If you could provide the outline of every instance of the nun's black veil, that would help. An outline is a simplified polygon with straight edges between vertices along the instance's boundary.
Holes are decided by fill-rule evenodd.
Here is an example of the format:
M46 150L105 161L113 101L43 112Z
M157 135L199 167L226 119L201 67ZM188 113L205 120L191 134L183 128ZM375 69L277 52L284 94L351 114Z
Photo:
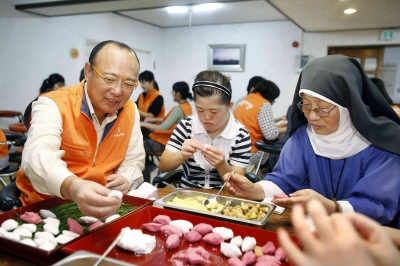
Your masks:
M302 125L307 123L305 116L297 107L297 103L301 101L299 94L300 89L307 89L315 92L327 98L348 109L352 122L359 133L373 144L380 148L400 155L400 118L365 73L357 60L341 55L331 55L324 57L315 59L308 63L300 75L293 100L291 120L292 124L291 135Z

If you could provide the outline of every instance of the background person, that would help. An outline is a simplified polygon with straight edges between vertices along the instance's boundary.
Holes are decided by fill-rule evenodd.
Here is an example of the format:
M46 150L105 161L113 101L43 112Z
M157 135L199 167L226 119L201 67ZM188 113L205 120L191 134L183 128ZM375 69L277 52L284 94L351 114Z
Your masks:
M249 81L247 87L247 95L243 96L235 102L234 108L248 95L253 92L254 89L257 84L262 81L265 80L263 77L259 76L253 76Z
M384 83L383 80L382 80L378 78L371 78L371 80L382 94L384 97L392 107L399 117L400 115L400 107L396 106L393 101L388 94Z
M178 105L171 109L165 118L146 118L144 122L140 121L141 127L146 128L152 130L173 130L181 120L183 117L188 116L192 114L192 109L190 104L187 99L192 100L193 98L192 94L190 93L189 86L185 81L181 81L173 84L171 93L174 101L178 103ZM170 137L170 135L165 134L159 135L155 133L149 133L149 139L144 142L145 151L160 152L164 151L166 145ZM156 122L161 122L161 124L156 124Z
M139 64L137 56L131 48L125 44L114 41L104 41L95 46L90 55L89 62L85 63L85 80L76 85L47 93L32 104L32 118L22 158L22 166L17 175L16 184L22 193L20 199L23 204L28 205L55 196L72 200L76 203L83 214L96 217L103 220L114 214L120 206L121 200L114 197L107 197L111 190L118 190L125 193L131 188L137 188L143 181L142 172L145 158L142 135L140 129L139 114L134 103L129 99L138 82Z
M80 83L84 78L85 80L85 77L84 68L83 68L80 73L79 80Z
M265 139L271 141L276 140L280 132L275 123L272 110L272 106L281 93L278 87L274 82L267 80L263 80L256 85L253 91L240 102L234 110L233 114L236 119L246 127L250 134L252 145L250 160L250 164L257 165L259 162L262 155L262 166L268 159L270 155L262 151L259 151L255 145L256 142L261 142Z
M222 185L222 175L233 170L238 173L244 174L249 162L251 144L249 134L245 127L235 120L230 111L234 103L231 101L232 93L230 81L228 77L217 71L210 71L206 70L199 73L196 77L192 88L194 96L195 107L197 114L183 118L174 131L161 157L159 168L161 172L171 171L182 165L184 170L180 185L182 187L190 187L215 188Z
M0 143L0 171L8 167L9 165L9 154L8 145L1 145ZM6 142L7 140L5 135L2 129L0 129L0 142Z
M164 118L165 110L163 96L159 93L158 88L158 84L155 82L153 73L149 71L145 71L139 74L139 81L143 91L139 96L136 102L140 115L142 122L146 118L150 117L151 118ZM156 83L157 89L154 88Z
M233 195L257 200L283 193L290 197L271 200L275 204L288 208L295 204L304 204L312 199L318 199L324 206L329 214L336 212L360 212L382 224L400 228L399 211L400 180L396 173L400 172L400 142L398 141L400 133L400 119L364 72L356 60L340 55L332 55L313 60L303 70L299 79L293 101L291 119L291 136L283 148L279 160L272 173L267 174L263 180L255 184L249 182L245 177L238 175L231 175L231 179L226 187Z
M274 145L283 147L289 138L290 136L291 126L291 122L290 118L292 111L292 107L291 104L288 108L287 113L285 117L287 118L286 129L286 130L283 136L278 141L274 143ZM271 171L273 170L278 160L280 155L278 154L270 154L268 161L268 166Z
M65 86L65 79L60 74L56 73L52 74L48 77L48 78L44 80L39 90L39 94L41 95L48 92L53 91Z

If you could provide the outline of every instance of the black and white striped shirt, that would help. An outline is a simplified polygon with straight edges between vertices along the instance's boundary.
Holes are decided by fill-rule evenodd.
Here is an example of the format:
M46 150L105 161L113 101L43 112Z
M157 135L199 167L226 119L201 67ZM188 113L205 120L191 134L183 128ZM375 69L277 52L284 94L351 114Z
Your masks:
M225 152L225 158L230 165L246 169L249 163L251 146L251 141L249 133L245 127L240 123L231 114L227 125L222 133L213 139L210 137L197 116L195 115L183 118L176 128L167 144L166 149L175 153L181 150L183 142L187 139L194 139L204 144L207 144ZM184 172L181 181L181 187L196 187L213 188L223 185L222 180L216 168L211 167L201 154L201 151L197 151L194 155L184 162L183 166Z

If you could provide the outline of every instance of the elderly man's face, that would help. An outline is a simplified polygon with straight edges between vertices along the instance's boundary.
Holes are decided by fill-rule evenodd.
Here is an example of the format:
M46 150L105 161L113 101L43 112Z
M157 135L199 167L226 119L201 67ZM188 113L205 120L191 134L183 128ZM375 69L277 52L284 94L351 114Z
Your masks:
M119 109L124 106L131 96L132 92L125 89L127 86L122 84L132 84L132 82L136 83L139 71L139 66L138 61L134 54L113 44L108 44L99 51L96 57L94 65L100 74L99 74L91 67L89 63L85 63L85 76L87 83L88 94L94 109L96 115L100 122L102 122L107 114L114 114ZM118 81L116 85L110 85L104 77L109 77L113 80Z

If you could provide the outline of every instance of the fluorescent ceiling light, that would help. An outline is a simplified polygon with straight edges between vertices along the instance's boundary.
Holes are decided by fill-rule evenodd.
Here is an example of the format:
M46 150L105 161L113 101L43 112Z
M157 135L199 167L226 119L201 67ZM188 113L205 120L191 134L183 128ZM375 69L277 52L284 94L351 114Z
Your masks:
M356 9L350 8L343 11L345 12L343 13L347 14L351 14L356 12Z
M188 7L184 6L169 6L171 7L166 7L168 13L184 13L188 11Z
M217 7L218 9L219 4L217 3L209 3L205 4L201 4L193 6L193 8L192 8L194 12L211 11L216 9Z

